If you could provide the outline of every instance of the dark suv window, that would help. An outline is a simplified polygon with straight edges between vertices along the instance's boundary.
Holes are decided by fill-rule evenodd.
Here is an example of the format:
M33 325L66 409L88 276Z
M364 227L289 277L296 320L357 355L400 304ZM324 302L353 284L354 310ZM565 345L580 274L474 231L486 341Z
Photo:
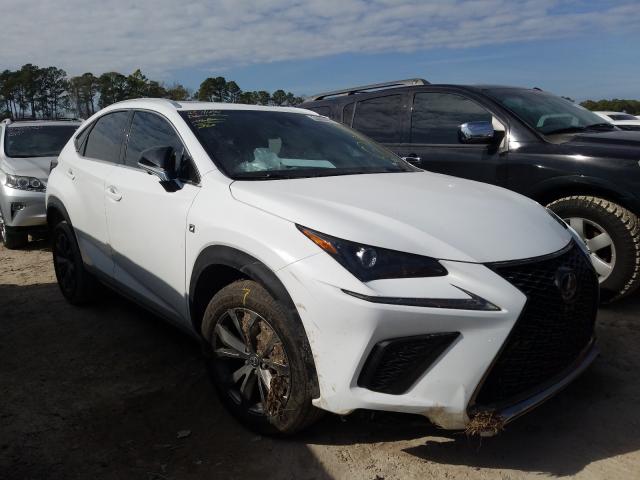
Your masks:
M150 148L171 146L176 153L176 157L179 162L177 166L180 178L184 180L196 181L196 175L191 163L187 158L183 159L183 154L185 150L182 142L174 129L168 121L158 115L147 112L135 111L128 139L125 160L125 164L132 167L137 167L140 156L143 151Z
M120 111L104 115L97 120L88 137L84 154L87 157L115 163L119 162L123 136L127 126L129 116L129 112L125 111Z
M361 132L379 142L392 143L397 143L402 141L401 135L402 131L403 103L403 95L387 95L389 96L378 97L358 102L353 122L353 127Z
M314 107L308 108L313 111L314 111L319 114L325 116L330 117L331 111L330 107L326 106L317 106L319 107Z
M458 130L459 124L475 121L492 121L492 115L485 109L473 101L457 94L441 93L416 93L414 103L412 115L411 136L411 143L446 144L459 144Z
M344 106L343 110L343 114L342 123L346 125L351 126L353 116L354 106L355 104L352 102Z

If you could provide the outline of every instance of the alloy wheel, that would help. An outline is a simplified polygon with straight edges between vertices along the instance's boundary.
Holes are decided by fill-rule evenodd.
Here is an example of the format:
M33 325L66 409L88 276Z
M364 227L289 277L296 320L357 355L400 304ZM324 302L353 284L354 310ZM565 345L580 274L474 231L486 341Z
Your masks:
M592 263L598 275L601 284L611 275L615 267L616 259L616 249L611 237L603 227L597 223L587 219L579 217L570 217L565 220L578 234L584 241L590 254Z
M228 309L220 318L215 327L213 343L213 354L215 358L215 367L224 388L231 399L251 413L259 415L276 416L284 409L290 394L291 380L288 357L281 339L267 320L255 311L243 307Z

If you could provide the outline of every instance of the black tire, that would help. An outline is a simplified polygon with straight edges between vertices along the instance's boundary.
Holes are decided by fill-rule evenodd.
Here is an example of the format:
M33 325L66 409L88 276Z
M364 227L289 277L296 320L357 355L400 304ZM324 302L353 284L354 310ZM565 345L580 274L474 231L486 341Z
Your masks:
M98 282L85 268L73 229L66 221L60 221L52 230L52 248L55 274L62 294L71 304L78 305L86 304L95 298Z
M27 233L21 232L14 232L9 229L5 228L1 234L4 245L7 249L12 249L10 250L19 249L25 247L28 243L28 237Z
M207 367L212 382L222 402L231 414L249 429L265 435L290 435L302 430L319 418L321 412L312 405L314 372L307 338L299 319L290 317L282 306L257 282L241 279L221 289L211 300L205 312L202 325L202 333L208 344ZM261 382L260 370L270 370L263 361L278 366L278 370L271 370L269 380L270 387ZM235 342L241 342L235 351L229 347L228 331L235 335ZM229 352L238 352L244 347L245 357L229 358ZM232 375L241 371L249 372L233 380ZM271 355L277 351L279 361ZM250 383L253 374L256 378Z
M640 284L640 223L638 218L635 214L615 203L602 198L581 195L562 198L551 203L547 206L563 219L574 218L582 218L595 225L600 226L611 238L615 252L615 262L610 274L601 282L601 297L604 302L611 302L628 295L638 288ZM606 247L603 254L607 255Z

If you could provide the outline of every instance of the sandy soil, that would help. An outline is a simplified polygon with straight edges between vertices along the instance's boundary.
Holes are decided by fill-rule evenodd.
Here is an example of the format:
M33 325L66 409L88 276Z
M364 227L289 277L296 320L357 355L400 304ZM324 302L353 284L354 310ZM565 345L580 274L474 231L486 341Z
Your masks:
M539 409L511 425L499 437L480 440L438 430L419 417L362 412L343 419L329 415L309 432L293 440L276 441L250 433L234 422L220 406L205 375L197 345L170 326L108 291L102 300L92 307L78 308L68 305L57 290L47 246L38 242L25 251L15 252L0 248L0 479L110 479L273 478L322 479L327 478L372 479L486 478L513 479L551 477L572 477L584 479L640 479L640 295L600 311L598 332L603 353L595 365L571 387Z

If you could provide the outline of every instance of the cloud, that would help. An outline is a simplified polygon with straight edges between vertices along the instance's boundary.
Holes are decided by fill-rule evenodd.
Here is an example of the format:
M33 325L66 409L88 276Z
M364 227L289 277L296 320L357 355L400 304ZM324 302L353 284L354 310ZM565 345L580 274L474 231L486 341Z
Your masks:
M524 41L535 41L640 29L640 10L636 1L605 1L595 9L592 2L539 0L411 1L381 0L202 0L181 2L173 0L22 0L4 3L0 17L1 68L14 68L24 63L61 66L73 75L89 71L96 73L114 70L127 73L140 66L146 74L161 77L169 72L184 68L203 68L214 72L238 66L349 53L410 52L432 49L461 49Z

